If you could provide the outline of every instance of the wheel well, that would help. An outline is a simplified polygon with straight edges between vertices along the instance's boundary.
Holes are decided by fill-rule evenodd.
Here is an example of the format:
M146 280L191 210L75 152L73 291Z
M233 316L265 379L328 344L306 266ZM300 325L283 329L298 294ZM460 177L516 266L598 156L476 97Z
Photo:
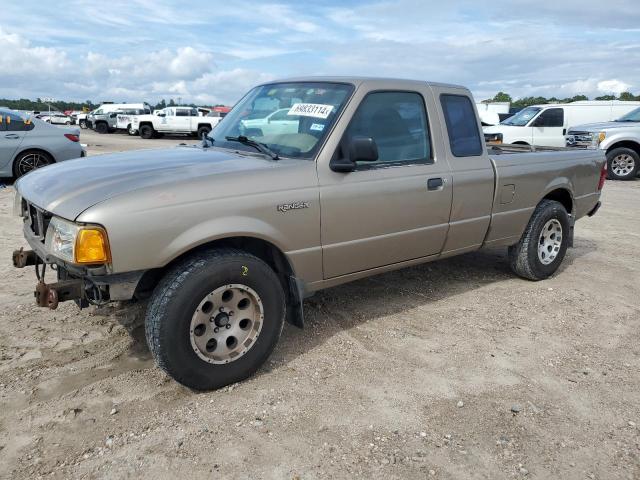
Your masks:
M529 145L529 143L522 141L515 141L517 142L513 142L512 144L517 145Z
M611 145L607 150L607 154L614 149L623 147L624 148L628 148L634 151L639 155L640 155L640 144L636 142L632 141L621 141Z
M141 128L143 126L151 126L153 129L153 127L152 123L148 121L143 121L145 122L140 122L139 124L139 128Z
M281 280L284 291L289 295L288 277L293 276L294 272L289 262L283 252L277 247L268 241L252 237L231 237L217 240L201 245L182 254L163 267L149 270L144 273L137 286L135 296L143 298L149 295L166 272L185 258L197 252L208 249L217 248L235 248L254 255L267 263L276 273Z
M197 128L199 129L203 127L207 127L207 128L211 129L211 125L206 123L201 123L200 125L199 123Z
M563 205L568 213L571 214L573 211L573 200L571 195L569 191L565 189L557 189L548 193L544 198L545 199L553 200L557 201Z

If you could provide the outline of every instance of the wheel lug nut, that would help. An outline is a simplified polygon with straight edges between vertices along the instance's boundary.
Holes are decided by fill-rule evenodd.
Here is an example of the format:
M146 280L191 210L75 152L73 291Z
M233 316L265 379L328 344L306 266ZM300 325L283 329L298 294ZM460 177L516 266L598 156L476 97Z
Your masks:
M230 329L231 327L230 323L229 325L228 323L226 326L226 329Z
M219 331L219 327L215 327L214 329L214 333L218 333Z

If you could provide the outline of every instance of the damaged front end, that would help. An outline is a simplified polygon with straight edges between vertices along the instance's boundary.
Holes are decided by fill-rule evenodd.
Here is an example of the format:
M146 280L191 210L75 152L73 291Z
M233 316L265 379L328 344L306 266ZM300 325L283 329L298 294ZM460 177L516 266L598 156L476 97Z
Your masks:
M60 302L73 301L82 309L91 305L103 305L114 300L128 300L133 298L137 285L144 272L131 272L124 274L114 274L110 272L110 253L106 231L100 225L81 225L55 216L21 198L17 198L16 213L24 219L23 234L32 250L19 249L13 252L12 259L14 267L19 268L34 267L38 281L34 291L35 301L38 306L53 309L57 308ZM45 276L48 268L56 272L57 281L53 283L46 283Z

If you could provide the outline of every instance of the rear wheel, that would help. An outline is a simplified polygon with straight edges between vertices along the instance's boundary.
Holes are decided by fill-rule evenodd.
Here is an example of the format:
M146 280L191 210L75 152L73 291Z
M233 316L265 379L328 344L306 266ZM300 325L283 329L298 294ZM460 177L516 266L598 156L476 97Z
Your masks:
M138 131L138 130L134 128L130 125L128 125L127 130L128 134L131 136L137 135Z
M198 128L197 133L197 137L202 140L205 135L209 135L208 134L211 130L211 128L207 126L202 126Z
M620 148L616 148L607 153L607 168L608 178L614 180L631 180L635 178L640 167L640 155L632 149L621 147Z
M140 128L140 134L141 138L145 139L149 139L153 138L154 134L154 130L152 126L148 125L142 125Z
M100 122L96 124L95 129L97 133L103 134L107 134L109 131L108 125L107 124L103 122Z
M245 379L262 365L277 343L284 323L285 297L280 281L273 270L264 262L255 256L233 249L220 249L202 252L185 259L169 271L153 292L146 315L145 328L148 345L158 365L179 383L196 390L211 390Z
M15 160L13 169L15 178L18 178L30 172L31 171L48 165L54 163L53 158L45 152L36 150L32 150L21 153Z
M66 121L65 124L66 125L71 125L71 122L70 121Z
M532 280L541 280L549 277L555 272L562 262L566 252L570 236L570 226L568 213L561 203L550 200L543 200L538 204L520 241L515 245L509 247L508 253L511 269L520 276Z

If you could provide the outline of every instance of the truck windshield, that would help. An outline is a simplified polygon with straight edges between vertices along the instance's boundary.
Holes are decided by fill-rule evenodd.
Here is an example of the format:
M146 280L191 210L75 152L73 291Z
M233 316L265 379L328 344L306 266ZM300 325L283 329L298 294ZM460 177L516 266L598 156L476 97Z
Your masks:
M638 109L633 110L616 120L614 121L619 122L640 122L640 108L636 108Z
M292 82L262 85L253 89L226 115L209 135L213 140L216 147L229 148L237 150L256 151L247 143L239 143L227 139L243 137L262 144L279 156L306 159L313 158L354 89L353 85L325 82Z
M536 114L542 110L540 107L527 107L510 117L500 123L504 125L521 126L525 126Z

